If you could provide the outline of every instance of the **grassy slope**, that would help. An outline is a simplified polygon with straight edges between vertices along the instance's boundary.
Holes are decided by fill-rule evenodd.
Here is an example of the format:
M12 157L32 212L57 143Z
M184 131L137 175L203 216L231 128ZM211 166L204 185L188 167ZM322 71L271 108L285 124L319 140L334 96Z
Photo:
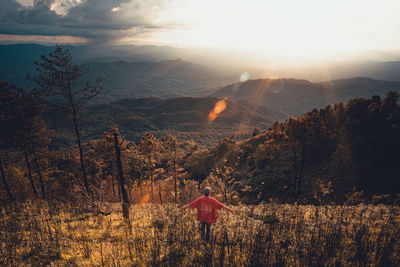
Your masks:
M201 242L194 210L183 211L174 205L145 204L131 207L131 234L123 220L118 206L109 206L115 210L109 215L95 215L88 213L80 213L73 207L57 204L52 207L45 203L28 203L1 209L0 226L0 265L9 265L44 264L77 266L88 265L126 265L170 265L246 266L277 265L289 266L332 265L349 266L366 265L399 266L400 207L381 206L300 206L271 204L255 206L234 206L235 214L220 212L220 219L212 228L212 240L208 245Z

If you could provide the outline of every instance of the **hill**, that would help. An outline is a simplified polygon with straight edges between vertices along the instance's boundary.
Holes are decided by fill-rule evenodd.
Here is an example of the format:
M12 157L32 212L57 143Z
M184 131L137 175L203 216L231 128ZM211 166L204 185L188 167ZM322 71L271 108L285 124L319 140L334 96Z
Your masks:
M400 61L385 61L381 62L377 61L350 61L346 62L339 62L319 65L311 67L307 67L289 70L276 71L274 75L283 75L293 77L299 77L316 81L347 79L354 77L369 77L378 80L396 81L400 83Z
M245 100L257 105L264 105L293 115L298 116L314 108L321 108L329 104L333 104L339 102L345 102L352 98L359 97L370 97L374 95L378 95L382 96L391 91L395 91L400 92L400 82L393 82L376 80L368 78L353 78L351 79L335 80L326 82L312 83L306 80L290 79L269 79L249 80L245 82L232 84L220 89L211 95L218 97L227 97L234 100Z
M164 136L168 134L180 135L187 140L192 140L201 146L207 146L214 145L218 140L228 136L250 136L255 127L262 129L268 129L276 120L285 119L286 115L278 111L265 108L260 111L246 104L227 100L225 110L213 121L209 120L208 115L219 99L210 97L204 98L181 97L163 100L158 98L125 99L106 104L98 104L90 106L84 111L80 124L84 132L88 135L88 139L95 139L101 137L104 131L108 130L111 126L116 125L127 139L138 140L147 132L151 132L158 136ZM70 143L69 138L64 137L70 132L70 122L64 115L51 112L51 127L55 130L61 142Z
M317 203L321 200L330 201L334 199L338 202L344 201L356 190L363 191L366 196L370 197L375 194L390 194L394 197L399 193L398 162L400 147L400 116L399 93L389 92L385 97L359 98L352 99L345 104L339 103L319 110L315 109L298 118L292 118L284 122L275 124L270 130L244 140L225 139L213 147L193 153L185 165L192 178L202 181L208 176L206 183L223 182L228 190L241 191L241 196L254 201L257 197L261 200L276 198L283 201L294 200L305 200L310 203Z

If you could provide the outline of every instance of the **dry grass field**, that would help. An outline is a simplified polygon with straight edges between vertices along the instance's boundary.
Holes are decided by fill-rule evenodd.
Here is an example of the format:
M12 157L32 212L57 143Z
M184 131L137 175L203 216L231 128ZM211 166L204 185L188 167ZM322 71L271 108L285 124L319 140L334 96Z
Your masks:
M0 223L0 265L9 266L31 265L72 266L243 266L400 266L400 207L379 205L337 206L311 206L272 204L252 206L232 206L236 213L220 212L220 217L217 223L212 226L212 237L210 243L205 243L201 240L194 210L183 211L176 205L145 204L132 206L130 210L131 216L130 226L124 221L118 204L109 204L108 209L112 211L109 215L83 213L72 206L59 203L35 202L27 202L23 204L15 204L1 210Z

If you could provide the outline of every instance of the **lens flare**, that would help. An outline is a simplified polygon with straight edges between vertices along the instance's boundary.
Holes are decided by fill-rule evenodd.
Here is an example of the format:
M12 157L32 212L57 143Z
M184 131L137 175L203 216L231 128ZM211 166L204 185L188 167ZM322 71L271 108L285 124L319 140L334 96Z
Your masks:
M240 82L244 82L248 80L250 76L249 72L243 72L240 76Z
M224 111L226 107L226 103L225 100L219 100L215 105L215 106L211 112L210 112L208 116L209 120L213 121L217 118L220 113Z
M217 114L212 111L211 111L208 116L209 120L213 121L217 118Z

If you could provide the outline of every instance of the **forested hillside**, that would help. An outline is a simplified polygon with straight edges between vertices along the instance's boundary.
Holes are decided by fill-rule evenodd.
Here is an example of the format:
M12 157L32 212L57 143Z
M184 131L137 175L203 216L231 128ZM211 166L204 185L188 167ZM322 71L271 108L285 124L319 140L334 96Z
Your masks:
M117 126L125 138L136 141L140 140L146 132L150 132L159 137L170 135L179 135L181 140L192 141L202 147L214 146L219 140L232 135L236 138L241 138L250 136L255 128L266 129L270 128L275 121L283 121L288 118L287 114L268 108L257 108L244 102L224 101L226 108L215 120L209 120L208 115L220 99L212 97L202 98L181 97L168 99L152 98L125 99L107 104L98 104L89 106L84 109L79 124L87 136L86 140L91 140L101 138L103 133L113 126ZM48 112L46 116L54 135L59 142L68 145L74 142L73 132L69 130L72 125L69 119L55 110L54 112Z
M346 104L339 103L319 110L315 109L297 118L292 118L282 123L275 123L271 130L260 133L253 137L240 142L227 138L213 148L193 153L184 164L191 177L201 181L207 177L207 183L221 184L227 199L239 192L242 199L262 201L275 198L284 201L304 201L314 203L321 201L329 201L343 202L356 191L363 191L366 198L376 195L389 194L394 198L399 193L400 181L397 169L400 156L400 107L398 103L399 95L391 91L382 100L378 95L368 99L360 98L352 99Z
M239 141L231 134L242 126L260 123L272 124L254 111L243 112L243 107L230 101L224 102L227 108L211 121L208 113L219 105L216 99L181 98L168 100L152 99L124 100L108 105L98 105L89 107L87 117L81 117L77 125L71 116L61 117L52 112L54 121L46 126L49 116L45 106L35 95L27 93L15 86L1 82L1 151L2 199L25 199L34 197L80 199L82 191L109 201L115 200L117 177L117 166L114 160L114 145L119 144L121 152L121 160L129 192L150 182L153 201L153 182L157 182L161 193L163 181L173 178L179 185L175 192L188 190L187 186L195 184L211 184L219 195L229 202L243 201L256 202L277 199L281 201L300 201L305 203L336 202L340 203L349 199L352 194L363 192L366 200L375 195L389 194L393 202L400 189L397 169L400 147L400 109L397 92L390 92L382 99L378 96L353 99L346 104L339 103L319 110L315 109L298 118L292 118L284 122L275 122L268 131L252 130L253 137ZM203 150L193 141L195 133L204 135L204 139L225 136L217 145ZM159 133L168 128L160 139L149 133L157 129ZM60 142L60 138L68 133L76 138ZM82 180L81 172L84 167L86 179ZM73 125L82 127L73 129Z

